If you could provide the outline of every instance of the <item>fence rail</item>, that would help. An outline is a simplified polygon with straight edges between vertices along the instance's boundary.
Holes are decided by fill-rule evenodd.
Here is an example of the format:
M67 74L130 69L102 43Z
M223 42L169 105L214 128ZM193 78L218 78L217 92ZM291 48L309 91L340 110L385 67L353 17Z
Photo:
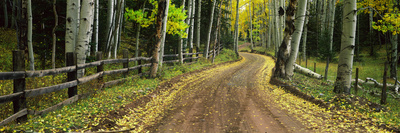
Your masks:
M41 115L55 110L69 104L76 102L84 94L77 95L77 86L96 79L102 80L102 77L106 75L126 73L133 70L139 70L138 75L142 75L149 72L142 73L142 68L151 66L152 63L142 64L142 61L150 61L153 57L144 57L128 58L128 52L124 51L124 59L113 59L101 60L102 53L98 52L96 56L97 60L93 62L84 64L76 64L76 56L72 53L67 53L67 66L65 67L53 69L32 71L22 71L25 69L23 57L24 55L23 51L13 51L13 60L14 72L0 72L0 80L14 80L14 93L6 95L0 96L0 104L8 102L13 102L14 106L14 114L5 119L0 122L0 127L15 120L22 122L26 121L28 114L33 115ZM57 104L40 111L32 110L28 110L26 104L26 98L33 97L45 94L62 90L68 88L68 94L69 98ZM25 78L37 77L41 77L60 74L67 73L68 81L60 84L28 90L25 90ZM90 67L97 67L97 73L85 77L77 78L77 70L88 68ZM123 63L124 68L116 70L103 71L104 65L107 64L115 64L117 63ZM123 78L105 82L102 86L102 88L117 84L123 82L129 78ZM199 59L199 54L203 54L201 51L196 53L185 53L181 54L189 57L182 59L184 60ZM138 65L132 67L128 67L128 62L138 61ZM165 55L162 57L178 57L180 54L171 54L169 55ZM170 63L179 62L179 60L167 60L162 63ZM209 55L214 54L210 50ZM189 55L197 55L195 58ZM217 51L222 50L222 45L221 47Z

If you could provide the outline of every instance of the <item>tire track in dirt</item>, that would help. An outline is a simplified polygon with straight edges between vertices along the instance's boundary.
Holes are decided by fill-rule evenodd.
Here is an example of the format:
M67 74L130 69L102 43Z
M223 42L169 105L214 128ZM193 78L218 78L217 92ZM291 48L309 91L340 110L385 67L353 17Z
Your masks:
M149 129L152 132L180 132L184 133L193 132L217 133L222 132L254 132L258 133L273 132L311 132L304 130L303 126L289 115L283 111L276 108L273 102L269 101L261 100L264 93L260 91L258 81L265 76L258 76L266 70L265 62L273 60L268 57L254 54L240 53L244 59L239 63L235 63L213 69L210 71L206 71L194 74L191 76L202 76L199 78L193 78L189 84L185 84L184 88L189 89L189 93L177 99L176 108L170 112L158 123Z

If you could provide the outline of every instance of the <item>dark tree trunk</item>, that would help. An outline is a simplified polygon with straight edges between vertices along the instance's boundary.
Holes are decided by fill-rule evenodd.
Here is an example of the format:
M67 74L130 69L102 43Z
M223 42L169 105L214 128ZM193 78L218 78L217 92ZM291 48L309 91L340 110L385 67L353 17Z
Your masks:
M28 53L27 48L27 28L28 24L27 17L27 0L18 0L19 4L17 5L21 8L18 8L18 28L19 26L18 35L19 44L18 42L18 48L26 53Z
M153 49L152 64L150 72L150 78L155 78L157 73L159 60L159 54L158 52L160 48L161 41L162 41L161 37L162 23L162 19L164 18L165 10L167 5L166 0L159 0L158 4L158 8L156 24L157 24L157 32L155 37L156 39L156 43Z

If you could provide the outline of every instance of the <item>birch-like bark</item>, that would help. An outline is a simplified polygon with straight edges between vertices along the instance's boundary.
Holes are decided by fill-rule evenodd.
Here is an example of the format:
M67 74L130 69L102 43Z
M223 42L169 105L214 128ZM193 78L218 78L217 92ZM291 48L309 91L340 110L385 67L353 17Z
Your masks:
M184 43L184 39L180 36L180 40L178 48L178 55L179 61L182 65L183 63L183 56L182 52ZM182 12L186 11L185 10L185 0L183 0L182 5ZM182 21L185 22L185 20Z
M80 1L78 0L67 0L67 4L66 25L65 47L65 51L66 53L71 52L75 52L75 48L76 44L77 36L80 12Z
M208 59L208 53L210 45L211 35L213 22L214 16L214 12L216 4L216 1L218 0L214 0L213 3L213 4L210 16L210 20L208 32L207 39L207 43L204 55L205 55L205 58Z
M264 17L260 19L262 19L262 27L261 25L262 31L262 46L265 46L267 48L269 47L266 45L267 33L266 23L268 22L267 17L267 13L265 11L265 7L266 3L265 0L264 1L262 6L262 10L261 14L264 14Z
M329 9L330 8L329 28L330 35L329 33L330 41L329 39L330 43L329 46L330 46L329 50L331 51L329 52L332 52L333 46L333 39L334 27L335 13L336 5L335 7L336 1L337 0L330 0L330 4L328 5L330 5Z
M341 43L341 48L339 58L337 76L335 84L334 92L339 93L343 93L350 94L351 80L353 63L353 59L355 44L355 38L357 15L357 11L356 0L347 0L343 1L343 25Z
M197 3L198 8L197 15L197 25L196 29L197 27L197 31L196 34L197 32L196 45L196 52L200 52L200 37L201 29L200 31L201 25L201 1L203 0L198 0L198 5Z
M272 30L273 26L272 21L272 14L271 3L273 2L269 1L268 6L269 9L268 16L269 14L268 19L268 35L267 48L270 48L272 40Z
M314 78L321 79L324 77L320 74L316 73L311 70L307 68L305 68L297 64L294 64L294 69L295 71L306 75Z
M331 13L327 12L328 7L327 9L327 0L322 0L321 5L322 3L321 7L322 5L323 9L321 13L323 14L321 14L322 18L321 17L322 21L322 25L324 26L322 26L323 30L321 31L325 31L328 30L329 26L329 25L328 21L327 23L328 15Z
M287 8L286 13L285 11L286 17L285 25L286 23L284 34L284 38L279 48L277 60L275 67L274 77L286 78L290 78L286 76L286 65L289 59L290 54L291 50L291 46L292 34L294 33L295 29L294 24L295 14L296 10L297 0L290 0L289 6Z
M104 54L108 54L108 56L109 58L111 53L110 49L111 45L110 47L112 40L113 28L115 15L114 14L115 10L114 12L114 0L108 0L107 15L107 28L108 32L107 32L108 34L106 35L107 41L105 44L104 48L105 50Z
M139 41L140 37L140 34L141 26L139 23L138 26L136 36L136 45L135 54L135 58L139 56L139 51L140 39ZM137 60L136 63L137 65Z
M84 0L86 1L82 1L82 5L80 15L80 23L77 41L77 44L75 48L75 51L77 55L77 64L85 64L88 47L90 40L89 41L91 34L92 36L92 30L94 6L94 1L92 0ZM84 74L84 69L81 69L81 70L76 73L78 73L77 75L78 77L82 77Z
M32 22L33 21L32 14L32 8L31 4L32 4L31 0L27 0L28 3L27 4L28 8L27 6L28 20L28 31L27 38L28 50L29 56L28 54L29 62L29 68L32 72L33 71L35 70L34 63L34 55L32 41L32 25L33 27Z
M304 26L303 37L302 35L303 39L301 40L303 40L302 44L303 50L303 60L306 61L307 56L306 52L307 40L308 24L309 19L309 15L310 3L312 2L308 2L307 5L306 15L305 20Z
M290 55L287 63L285 67L286 71L286 77L290 79L294 76L293 75L294 65L297 58L299 47L301 37L303 30L307 5L307 0L300 0L298 6L296 13L295 30L292 36L291 49Z
M217 52L216 46L219 45L218 42L218 37L220 25L221 14L221 10L222 2L221 2L219 7L218 10L219 10L218 13L218 17L217 22L216 29L214 33L214 35L215 35L213 48L214 48L213 52L212 63L214 63L214 61L216 54L216 50Z
M117 8L118 8L115 21L116 25L114 28L113 34L114 38L113 40L114 42L112 45L111 51L112 55L113 56L111 57L116 59L117 57L118 43L120 38L119 34L121 26L122 11L124 10L123 7L123 5L124 1L122 0L117 0Z
M236 53L236 43L237 39L236 34L237 30L236 29L236 21L235 21L233 33L233 38L234 36L233 42L234 40L233 47L233 48ZM231 2L230 6L231 8L230 9L232 13L232 20L234 16L233 16L232 1L233 0L229 1ZM238 7L239 6L235 7L238 8Z
M281 32L280 27L281 27L279 22L280 22L278 11L279 7L277 4L277 1L275 0L274 3L274 8L275 24L275 29L274 27L275 31L275 57L278 57L279 45L280 39L281 41L280 32Z
M250 23L249 28L250 26L250 39L251 51L255 50L254 49L253 42L253 33L252 35L253 31L252 26L252 20L253 22L252 17L252 13L251 8L252 10L251 3L252 3L251 0L250 0L249 5L249 12L250 20L249 18Z
M235 44L235 52L238 57L239 57L238 44L238 40L239 30L238 32L239 26L239 0L237 0L236 13L235 29L235 41L236 39ZM208 51L207 52L208 54Z
M92 42L94 46L92 48L91 46L91 51L92 55L95 55L99 48L98 38L99 30L99 26L98 28L99 22L99 0L95 0L95 7L94 16L93 29L93 33Z
M158 75L157 74L159 59L159 52L160 46L162 39L162 20L165 14L167 3L167 1L165 0L159 0L158 3L158 9L156 22L157 26L156 41L158 43L156 43L152 52L153 52L152 60L152 64L150 70L150 78L154 78Z
M163 60L164 51L166 36L167 27L168 17L168 13L170 0L166 0L166 8L164 14L165 12L163 19L162 27L162 31L161 44L160 43L161 47L159 57L160 59L160 63L159 61L160 68L162 68Z
M183 49L183 53L186 53L187 47L187 46L189 42L190 37L189 36L190 32L190 28L191 24L190 25L192 14L192 0L188 0L188 9L187 7L188 13L188 18L186 19L186 23L190 26L186 29L186 33L188 36L184 41Z
M52 57L52 68L55 69L55 62L56 46L56 42L57 40L55 31L58 25L58 15L56 9L56 0L53 0L53 9L55 20L55 24L52 31L53 42Z
M196 8L195 6L196 0L193 0L192 5L192 13L191 17L192 16L191 20L191 24L190 29L191 27L190 33L191 31L190 35L189 44L190 45L189 49L189 53L193 53L193 46L194 48L193 44L193 41L194 37L193 39L194 33L194 22L195 18L194 20L195 16L194 18L195 14L195 8Z

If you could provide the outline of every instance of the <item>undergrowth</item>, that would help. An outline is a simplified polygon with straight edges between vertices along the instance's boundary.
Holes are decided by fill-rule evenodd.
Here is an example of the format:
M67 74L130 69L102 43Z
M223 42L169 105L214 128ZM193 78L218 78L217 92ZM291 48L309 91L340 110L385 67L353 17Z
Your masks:
M338 95L333 92L333 83L308 77L299 73L295 73L292 81L287 81L290 85L295 86L302 92L312 96L324 100L328 104L330 108L350 110L354 110L361 113L367 117L377 119L376 124L379 125L385 125L389 127L400 128L400 121L399 117L400 113L400 106L399 99L395 99L390 95L388 95L387 102L389 104L383 105L379 105L380 101L380 97L366 93L369 91L376 91L380 92L381 88L377 88L369 86L362 86L364 90L359 90L357 94L352 89L352 94L346 96Z
M295 72L292 82L287 81L291 85L295 86L305 93L312 96L323 100L330 105L330 108L345 109L353 109L371 118L378 119L375 124L381 125L385 125L399 129L400 127L400 100L388 95L387 104L383 106L379 105L381 97L373 94L370 92L381 92L381 88L377 88L372 86L360 86L364 89L357 92L357 95L352 89L352 95L343 97L333 92L333 82L336 78L337 70L337 60L335 60L329 64L328 79L330 82L314 79ZM383 79L383 75L384 63L386 59L385 57L369 57L364 50L362 54L362 62L355 62L353 68L353 73L352 78L355 78L355 69L359 67L359 79L365 80L368 77L376 79L378 82L382 83ZM316 63L316 73L325 74L326 62L315 57L310 57L307 62L307 68L314 71L314 63ZM255 47L254 49L256 53L265 52L270 56L274 55L274 52L261 48ZM296 63L304 67L305 67L305 60L301 61L298 59ZM246 47L240 51L247 52L251 52L250 47ZM386 51L382 49L376 53L384 56ZM388 83L394 83L394 80L388 79ZM398 77L400 76L398 72Z
M136 78L131 78L122 84L114 87L105 88L101 91L96 91L100 84L95 80L80 86L78 86L79 94L90 92L95 92L87 98L78 100L77 102L66 106L60 109L41 116L34 116L28 115L29 119L27 122L20 124L12 123L0 128L0 131L13 132L11 131L38 132L67 132L83 130L91 130L85 128L98 124L98 122L94 116L99 116L106 115L107 112L117 109L151 92L164 80L170 79L175 76L188 72L196 70L213 65L210 60L200 59L195 63L170 66L165 64L160 76L154 79L148 79L144 77ZM45 95L28 100L28 110L40 110L53 105L66 99L67 97L66 88L64 90ZM217 64L237 59L236 54L231 50L224 49L216 58L214 64ZM3 108L12 108L11 103L0 105L2 109L1 116L1 121L12 114L12 109L10 110L3 111ZM63 75L57 75L53 80L51 76L43 77L43 81L54 81L52 84L60 83L67 78ZM104 70L113 70L122 68L122 65L107 65ZM12 93L12 90L7 90L13 87L7 87L1 86L0 90L5 90L7 91L0 93L3 95ZM122 77L125 75L115 75L113 76L104 77L105 82L115 79L117 77ZM86 74L92 74L96 72L96 68L86 70ZM137 73L137 72L128 73L128 77ZM35 79L35 84L40 79Z

